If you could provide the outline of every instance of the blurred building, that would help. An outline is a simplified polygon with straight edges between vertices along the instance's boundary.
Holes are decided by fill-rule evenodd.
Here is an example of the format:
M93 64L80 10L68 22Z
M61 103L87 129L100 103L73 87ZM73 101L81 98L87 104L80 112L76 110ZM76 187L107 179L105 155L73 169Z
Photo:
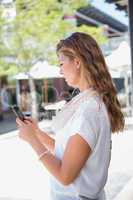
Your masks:
M117 9L120 10L124 10L129 17L129 32L130 40L131 56L131 97L132 95L131 101L131 105L133 108L133 1L131 0L104 0L109 3L113 3L115 4ZM132 113L133 115L133 110Z
M76 12L76 14L78 25L85 24L90 26L94 26L98 27L99 26L103 26L104 31L108 37L115 37L123 35L128 30L128 26L127 26L121 22L122 21L117 20L108 14L107 14L104 12L93 6L87 6L89 7L81 8Z

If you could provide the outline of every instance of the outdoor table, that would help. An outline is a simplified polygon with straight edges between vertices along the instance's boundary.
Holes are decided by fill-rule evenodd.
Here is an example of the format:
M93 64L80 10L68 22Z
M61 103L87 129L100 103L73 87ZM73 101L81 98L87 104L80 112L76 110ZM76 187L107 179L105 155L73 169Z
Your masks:
M65 105L66 101L65 100L61 100L61 101L53 103L49 103L47 104L43 103L43 105L42 105L45 110L48 111L48 115L49 119L52 119L53 116L56 116L56 113Z

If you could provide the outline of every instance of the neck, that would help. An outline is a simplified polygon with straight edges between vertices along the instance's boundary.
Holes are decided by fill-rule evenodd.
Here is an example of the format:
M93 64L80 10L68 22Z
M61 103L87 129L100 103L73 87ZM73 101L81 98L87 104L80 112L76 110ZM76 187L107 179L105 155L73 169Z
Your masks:
M86 81L81 81L81 85L80 83L78 87L81 92L86 90L93 87L90 85L86 82Z

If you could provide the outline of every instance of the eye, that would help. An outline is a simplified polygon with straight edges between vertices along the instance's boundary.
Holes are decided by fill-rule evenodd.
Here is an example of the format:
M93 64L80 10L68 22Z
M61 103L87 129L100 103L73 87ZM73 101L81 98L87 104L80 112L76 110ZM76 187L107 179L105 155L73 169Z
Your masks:
M60 63L59 66L61 67L63 64L64 63Z

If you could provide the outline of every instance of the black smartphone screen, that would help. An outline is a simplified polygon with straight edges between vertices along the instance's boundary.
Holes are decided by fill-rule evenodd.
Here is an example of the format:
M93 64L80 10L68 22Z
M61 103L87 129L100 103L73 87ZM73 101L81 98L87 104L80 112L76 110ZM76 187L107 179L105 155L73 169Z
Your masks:
M20 111L19 107L15 105L16 106L12 106L12 110L16 116L17 117L21 119L23 122L25 118L25 117L23 113Z

